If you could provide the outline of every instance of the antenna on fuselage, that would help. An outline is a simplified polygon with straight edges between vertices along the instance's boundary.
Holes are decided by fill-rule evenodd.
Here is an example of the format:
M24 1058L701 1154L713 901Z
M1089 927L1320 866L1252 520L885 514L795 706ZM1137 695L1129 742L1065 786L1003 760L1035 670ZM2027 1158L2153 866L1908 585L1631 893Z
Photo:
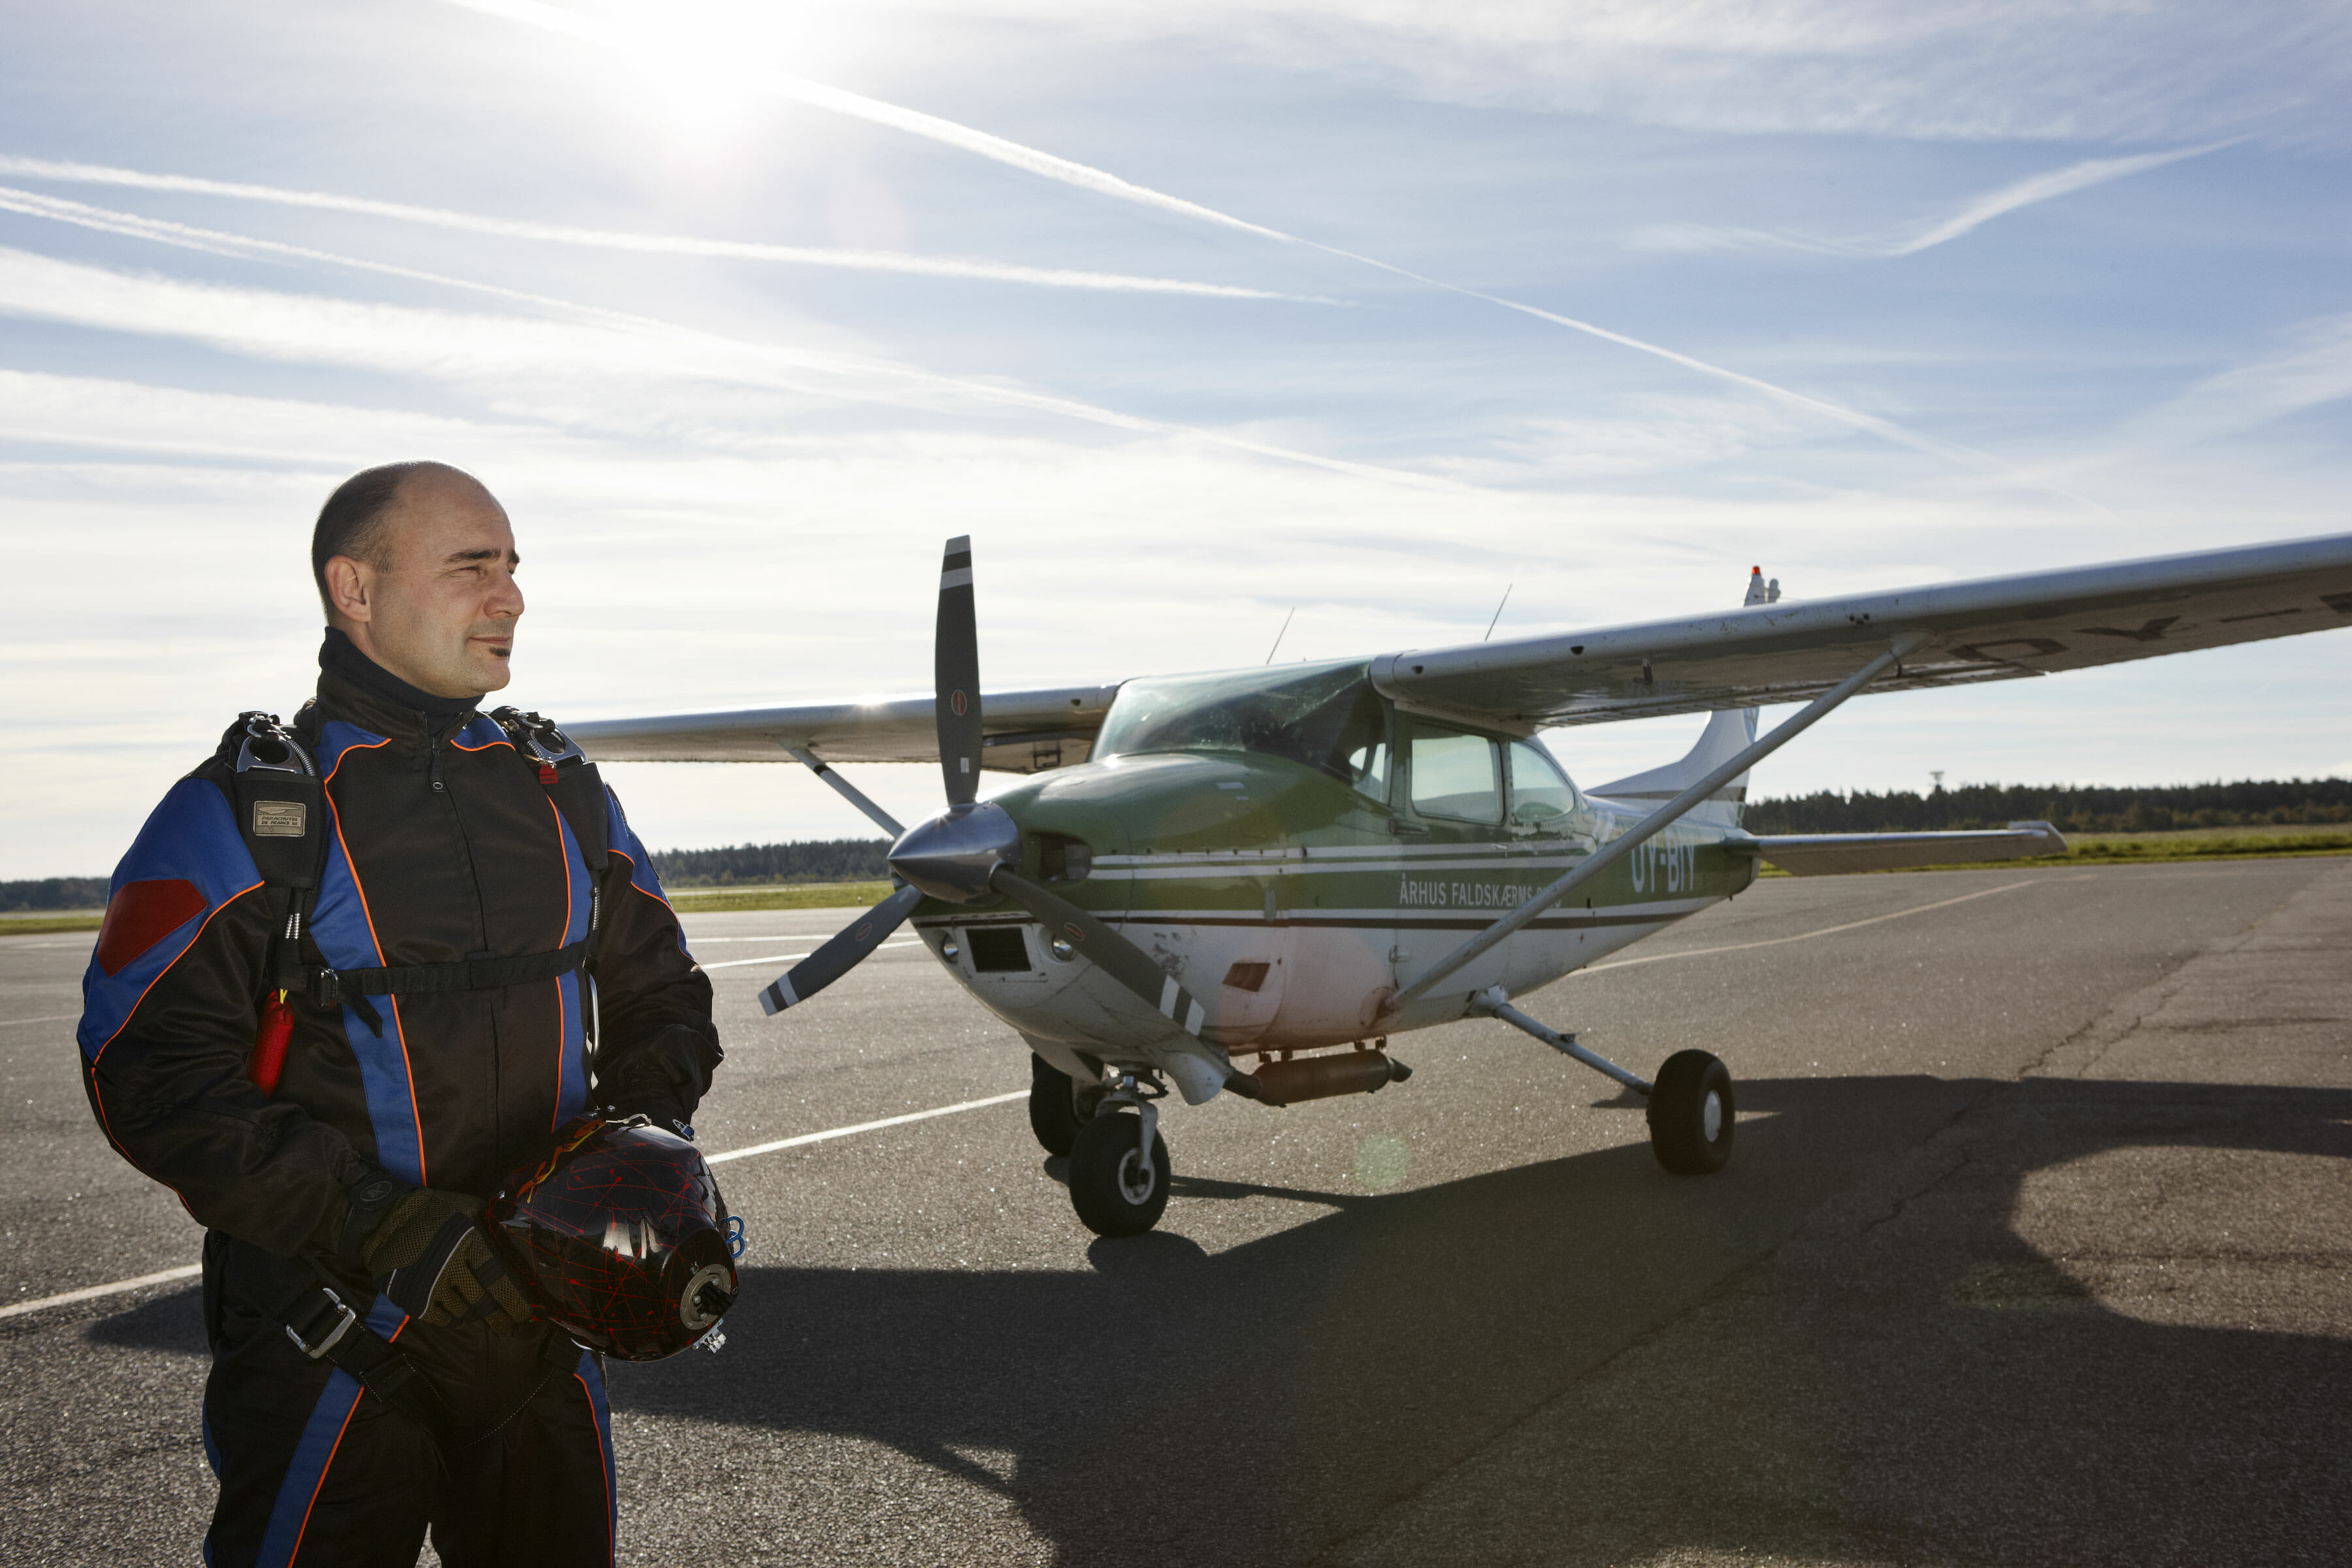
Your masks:
M1265 664L1270 665L1295 616L1297 606L1293 606L1286 616L1285 621L1266 656Z

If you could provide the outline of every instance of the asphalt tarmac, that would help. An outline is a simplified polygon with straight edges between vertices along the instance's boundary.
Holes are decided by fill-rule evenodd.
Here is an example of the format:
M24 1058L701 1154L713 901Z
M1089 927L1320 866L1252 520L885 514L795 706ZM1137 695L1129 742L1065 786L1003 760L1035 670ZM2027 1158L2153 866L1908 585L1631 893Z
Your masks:
M1775 880L1527 1002L1529 1011L1643 1072L1686 1045L1725 1057L1739 1083L1738 1152L1722 1176L1677 1179L1654 1165L1638 1107L1603 1080L1492 1020L1398 1038L1411 1083L1278 1112L1230 1100L1166 1115L1177 1193L1157 1234L1103 1243L1079 1226L1013 1101L728 1162L718 1171L751 1237L746 1292L722 1352L614 1370L624 1562L637 1563L2341 1563L2352 1548L2352 860L2306 860ZM0 1560L9 1563L194 1563L211 1491L196 1428L204 1356L191 1281L0 1317ZM714 1152L1021 1090L1024 1051L914 947L890 950L783 1021L760 1018L755 991L837 920L805 911L688 918L698 953L716 970L729 1060L698 1129ZM0 939L0 1070L5 1077L0 1303L29 1301L192 1262L196 1232L170 1197L114 1160L88 1119L70 1038L88 936Z

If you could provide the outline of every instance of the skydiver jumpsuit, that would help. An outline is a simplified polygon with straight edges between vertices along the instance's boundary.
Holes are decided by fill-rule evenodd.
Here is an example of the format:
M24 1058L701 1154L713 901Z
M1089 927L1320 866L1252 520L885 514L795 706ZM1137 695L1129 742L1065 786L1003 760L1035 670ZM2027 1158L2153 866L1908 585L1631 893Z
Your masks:
M381 1032L352 1005L328 1010L298 1001L296 1027L274 1097L245 1076L263 997L272 919L214 760L172 788L114 873L106 921L87 976L79 1039L91 1109L116 1151L175 1194L206 1230L204 1302L214 1360L204 1399L204 1443L221 1488L205 1552L214 1566L415 1563L427 1528L450 1565L610 1563L615 1500L609 1421L597 1363L542 1323L500 1338L477 1324L436 1329L404 1318L336 1249L352 1186L382 1169L406 1182L485 1197L592 1099L580 972L503 988L373 998ZM693 1047L717 1060L709 983L692 960L647 857L608 791L610 860L599 889L541 776L492 719L409 688L331 634L316 700L297 720L326 778L328 859L310 928L324 963L341 970L543 952L587 937L593 889L602 901L593 964L603 1036L595 1068L605 1080L635 1053ZM304 1254L333 1273L337 1290L425 1375L446 1406L445 1457L419 1424L289 1341L277 1310L314 1276Z

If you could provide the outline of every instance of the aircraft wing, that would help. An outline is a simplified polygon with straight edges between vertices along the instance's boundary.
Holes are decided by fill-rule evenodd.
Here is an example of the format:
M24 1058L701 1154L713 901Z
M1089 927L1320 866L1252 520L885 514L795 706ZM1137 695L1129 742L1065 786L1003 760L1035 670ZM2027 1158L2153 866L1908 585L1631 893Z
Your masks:
M936 763L939 753L934 696L927 694L822 704L585 722L565 726L565 732L596 761L790 762L787 746L803 746L829 763ZM983 769L1027 773L1086 761L1117 686L982 693Z
M1374 682L1403 709L1519 731L1814 699L1884 651L1898 635L1926 633L1927 641L1866 689L1877 692L2021 678L2352 625L2352 533L1811 601L1785 600L1712 615L1381 656L1371 664Z
M1794 876L1829 875L2065 854L2067 843L2051 823L2016 822L2000 830L1766 836L1731 840L1727 847L1754 854Z

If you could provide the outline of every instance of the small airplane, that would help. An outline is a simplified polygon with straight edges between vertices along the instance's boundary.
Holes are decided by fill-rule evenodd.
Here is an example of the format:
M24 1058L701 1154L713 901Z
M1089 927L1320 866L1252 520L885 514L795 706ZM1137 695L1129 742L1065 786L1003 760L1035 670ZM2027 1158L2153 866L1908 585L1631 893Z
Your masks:
M2047 823L1979 832L1755 837L1739 826L1749 768L1854 695L2019 679L2352 625L2352 533L1801 603L1752 571L1744 605L1720 614L1327 662L1128 680L1118 685L982 693L970 539L947 542L937 609L934 693L917 698L582 723L570 735L598 760L798 761L890 835L894 891L761 993L770 1016L810 1000L909 920L947 972L1025 1039L1032 1054L1031 1127L1048 1153L1063 1157L1076 1213L1097 1235L1137 1235L1160 1221L1171 1175L1157 1108L1171 1087L1193 1106L1227 1092L1272 1107L1381 1089L1411 1074L1387 1049L1391 1037L1477 1015L1501 1019L1644 1097L1654 1152L1669 1172L1720 1171L1734 1145L1736 1099L1728 1069L1710 1052L1678 1050L1647 1080L1521 1012L1517 998L1749 887L1765 861L1799 875L2063 853L2064 842ZM1713 714L1695 748L1677 762L1586 792L1533 740L1538 729L1702 711ZM866 797L831 763L934 761L941 764L947 808L909 830ZM1759 737L1759 704L1805 705ZM982 800L982 770L1024 775Z

